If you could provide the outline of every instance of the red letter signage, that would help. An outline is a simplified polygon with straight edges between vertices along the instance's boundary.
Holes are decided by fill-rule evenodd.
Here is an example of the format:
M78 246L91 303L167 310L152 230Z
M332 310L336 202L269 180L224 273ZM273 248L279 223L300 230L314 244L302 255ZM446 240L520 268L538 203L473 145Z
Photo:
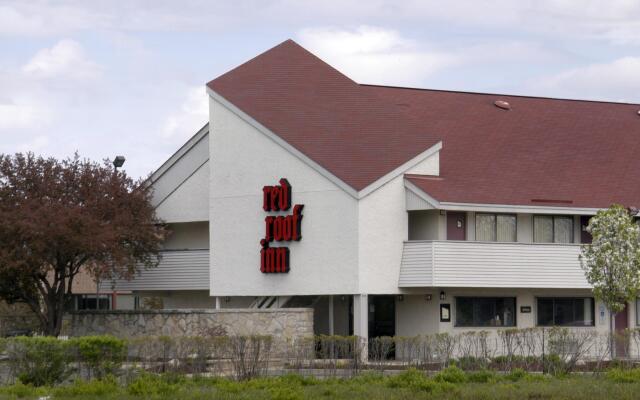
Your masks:
M285 273L289 272L289 251L288 247L270 247L271 242L277 242L300 241L302 237L301 222L303 217L302 212L304 206L300 204L296 204L291 215L269 215L265 217L265 233L264 237L260 242L261 247L260 254L261 265L260 269L262 273ZM291 187L288 181L283 177L276 186L264 186L262 190L263 192L263 210L267 212L281 212L288 211L291 207Z

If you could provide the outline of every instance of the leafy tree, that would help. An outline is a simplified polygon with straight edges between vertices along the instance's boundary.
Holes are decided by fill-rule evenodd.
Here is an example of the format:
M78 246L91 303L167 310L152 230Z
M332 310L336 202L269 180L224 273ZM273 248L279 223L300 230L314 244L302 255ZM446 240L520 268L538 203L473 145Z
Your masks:
M38 157L31 153L19 154L13 156L0 154L0 297L9 303L18 302L26 303L39 319L43 333L54 336L60 333L64 308L71 298L74 278L83 270L103 279L132 278L138 269L157 266L160 247L166 233L150 203L151 188L142 181L134 181L122 171L116 171L107 159L102 165L76 156L62 160Z
M612 355L614 351L614 343L613 339L615 314L623 310L628 302L633 301L640 290L640 229L633 219L632 212L620 205L612 205L609 209L599 211L590 221L587 230L592 236L592 243L582 245L580 260L588 282L593 288L593 292L596 298L604 302L610 313L610 331Z

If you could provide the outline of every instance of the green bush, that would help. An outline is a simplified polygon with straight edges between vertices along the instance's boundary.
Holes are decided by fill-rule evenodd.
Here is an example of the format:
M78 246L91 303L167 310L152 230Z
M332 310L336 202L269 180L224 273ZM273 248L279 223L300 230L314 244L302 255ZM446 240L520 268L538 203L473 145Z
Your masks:
M13 385L4 386L0 386L0 394L10 396L10 398L34 398L43 397L47 395L49 389L42 387L35 387L32 385L26 385L20 382Z
M486 359L477 357L469 356L464 356L466 357L461 357L454 361L453 364L461 369L466 371L473 370L485 369L488 365L488 361Z
M126 357L127 351L127 344L124 340L104 335L106 336L88 336L75 338L70 341L72 345L78 352L81 362L88 367L90 376L100 379L108 375L114 374L118 371Z
M514 381L512 382L518 381L524 378L528 375L527 372L522 369L518 368L516 368L504 376L506 380Z
M75 381L73 385L57 387L53 391L54 397L58 397L62 398L82 396L93 396L91 397L99 396L112 395L118 393L120 390L118 383L113 376L107 376L106 378L87 381L79 380Z
M607 379L617 383L633 383L640 382L640 369L627 369L613 368L615 369L608 370L606 374Z
M497 376L495 372L488 370L482 370L466 374L469 382L478 383L486 383L493 382L497 381Z
M565 375L568 371L567 363L557 354L550 354L544 357L544 371L546 371L553 375Z
M436 374L434 379L439 382L445 382L457 384L458 383L464 383L467 379L467 375L459 368L455 366L450 366Z
M128 394L135 396L147 397L158 396L167 396L174 395L185 384L186 380L184 377L173 374L167 374L159 375L144 373L132 381L127 387Z
M37 386L52 385L60 383L69 377L73 371L69 349L69 342L50 337L18 337L7 340L7 352L11 368L14 374L22 383Z
M431 392L435 390L437 383L425 376L423 372L419 371L414 368L409 369L389 378L387 381L387 386L391 388L404 388L419 391L424 391Z

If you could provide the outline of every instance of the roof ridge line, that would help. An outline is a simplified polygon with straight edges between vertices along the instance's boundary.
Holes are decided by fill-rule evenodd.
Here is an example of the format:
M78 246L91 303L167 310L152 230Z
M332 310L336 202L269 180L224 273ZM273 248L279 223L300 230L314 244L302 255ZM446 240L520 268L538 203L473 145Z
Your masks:
M501 93L481 92L477 92L461 90L437 89L389 85L377 84L357 83L361 86L408 90L421 91L441 92L446 93L454 93L476 95L506 96L510 97L547 100L581 102L606 104L640 106L640 103L621 102L601 100L578 99L543 96L512 94Z

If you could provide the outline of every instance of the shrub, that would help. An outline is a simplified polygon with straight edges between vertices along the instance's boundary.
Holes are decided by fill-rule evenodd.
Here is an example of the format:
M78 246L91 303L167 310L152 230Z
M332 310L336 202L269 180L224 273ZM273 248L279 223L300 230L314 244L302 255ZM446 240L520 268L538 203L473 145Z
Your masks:
M299 387L291 387L282 385L284 386L277 386L269 388L269 391L271 395L272 400L304 400L304 395L303 390Z
M69 343L50 337L17 337L8 340L7 351L11 368L14 374L22 383L37 386L51 385L59 383L63 381L69 377L73 371L72 367L70 363L71 359L69 352Z
M120 388L116 380L113 376L109 376L103 379L86 381L82 380L78 380L71 385L55 388L53 392L55 397L59 397L63 398L67 397L86 396L93 396L91 397L99 396L112 395L119 392Z
M466 356L462 357L459 357L453 364L461 369L466 371L483 369L487 367L488 363L486 359L472 356Z
M640 369L625 369L615 368L607 371L606 376L607 379L617 383L633 383L640 382Z
M506 375L505 374L505 379L509 380L514 382L524 378L529 374L523 370L524 369L516 368Z
M413 368L409 369L391 377L387 380L387 386L393 388L404 388L419 391L431 392L435 390L438 384L425 376L425 374Z
M319 380L313 376L304 376L297 374L287 374L278 378L278 382L282 383L289 386L293 385L294 386L311 386L319 384Z
M244 380L260 376L266 370L271 353L272 337L261 335L253 335L249 336L233 336L228 338L228 347L235 376L239 380Z
M77 350L81 360L88 368L90 377L102 378L108 375L116 373L121 366L126 357L127 351L127 345L125 341L111 336L86 336L72 339L71 343Z
M550 373L550 374L558 376L566 374L569 370L566 363L559 355L555 354L550 354L544 357L544 362L543 366L544 370Z
M47 388L39 387L35 387L31 385L26 385L20 382L16 383L17 384L6 386L0 386L0 394L11 396L10 398L34 398L43 397L47 395Z
M445 382L457 384L458 383L464 383L467 379L466 373L459 368L455 366L450 366L441 371L436 375L434 379L439 382Z
M492 371L488 370L482 370L466 374L469 382L482 383L495 382L497 379L496 373Z
M145 398L155 396L170 396L175 394L186 381L184 377L180 377L172 374L159 375L144 373L132 381L127 387L127 392L131 395L145 397Z

